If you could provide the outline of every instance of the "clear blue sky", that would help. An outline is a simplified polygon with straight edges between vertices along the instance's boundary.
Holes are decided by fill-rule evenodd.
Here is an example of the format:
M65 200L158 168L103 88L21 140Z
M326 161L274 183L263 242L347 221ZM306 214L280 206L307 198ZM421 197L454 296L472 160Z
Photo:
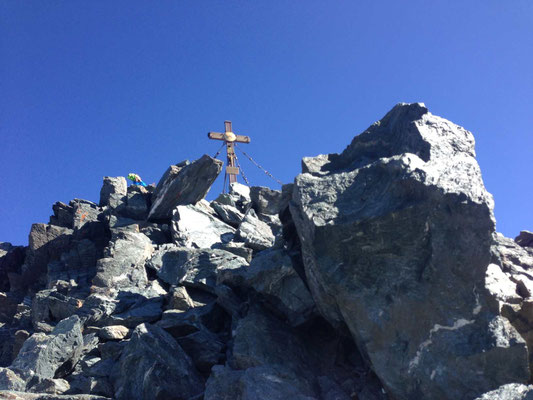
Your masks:
M25 245L32 222L47 222L54 201L67 202L76 197L97 202L103 176L117 176L136 171L147 183L156 182L170 164L216 152L220 142L207 140L206 131L223 129L223 120L232 120L235 133L250 135L253 141L244 148L283 182L291 182L300 171L301 157L342 151L352 139L399 102L424 102L432 113L448 119L473 132L486 187L495 196L497 229L514 238L521 229L533 230L533 2L529 0L427 1L341 1L333 0L175 1L39 1L1 0L0 13L0 240ZM278 186L241 156L241 164L254 185ZM220 178L210 192L210 198L222 190Z

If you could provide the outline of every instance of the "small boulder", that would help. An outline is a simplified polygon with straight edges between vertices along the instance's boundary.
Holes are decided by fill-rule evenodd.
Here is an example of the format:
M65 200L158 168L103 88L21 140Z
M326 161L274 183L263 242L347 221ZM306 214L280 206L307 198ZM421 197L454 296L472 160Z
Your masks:
M127 193L127 183L125 178L121 176L119 177L111 177L107 176L103 178L103 185L100 192L100 200L99 205L103 207L104 206L110 206L115 209L123 200Z
M259 251L270 247L274 244L275 238L271 228L266 223L261 221L250 213L247 213L235 235L236 240L244 242L251 249Z

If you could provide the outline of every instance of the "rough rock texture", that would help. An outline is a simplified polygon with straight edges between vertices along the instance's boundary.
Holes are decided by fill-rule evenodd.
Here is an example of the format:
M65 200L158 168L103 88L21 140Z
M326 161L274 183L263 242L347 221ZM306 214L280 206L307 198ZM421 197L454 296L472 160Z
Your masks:
M303 173L296 178L291 209L301 240L307 280L319 310L334 325L345 323L387 390L396 399L454 399L477 395L509 382L527 382L529 376L527 348L522 338L506 319L489 310L484 284L485 272L490 261L490 249L494 227L492 198L485 190L475 157L473 135L460 127L432 114L421 104L398 104L382 119L353 140L343 153L303 159Z
M519 235L515 238L515 242L521 246L524 247L528 247L533 249L533 232L525 231L521 231Z
M526 399L531 397L531 376L533 345L533 252L528 231L523 231L514 241L494 232L491 197L483 187L470 132L429 113L421 104L401 104L355 139L343 153L303 159L303 173L279 191L236 183L210 203L203 198L220 169L220 162L205 156L193 163L186 162L169 167L157 186L126 185L124 178L104 178L99 205L83 199L55 203L49 224L35 224L30 231L30 246L23 248L0 242L0 399L77 399L282 400Z
M184 206L177 206L173 215L171 228L173 241L181 246L195 248L209 248L218 243L226 243L232 240L234 236L235 229L220 220L205 212L198 207L190 205Z
M126 232L122 231L115 234L109 246L105 252L105 258L98 260L97 267L97 273L93 281L93 285L100 286L118 287L145 286L148 281L144 267L144 263L151 255L154 250L150 240L144 234L132 232Z
M191 360L171 336L160 328L146 324L141 324L135 330L130 341L126 346L119 361L120 374L115 383L115 395L117 399L131 400L136 399L142 400L159 399L189 399L199 395L203 392L203 380L195 371Z
M123 197L127 195L127 180L123 177L107 177L109 176L103 178L103 185L101 189L100 195L100 199L99 206L106 206L108 205L114 208L118 205L119 202L123 201Z
M152 206L149 213L148 218L152 220L169 219L172 215L172 210L179 205L194 204L204 198L212 184L222 169L222 162L205 155L192 163L184 162L175 166L171 166L159 182L153 194Z
M497 389L484 394L474 400L533 400L533 385L513 384L506 384Z

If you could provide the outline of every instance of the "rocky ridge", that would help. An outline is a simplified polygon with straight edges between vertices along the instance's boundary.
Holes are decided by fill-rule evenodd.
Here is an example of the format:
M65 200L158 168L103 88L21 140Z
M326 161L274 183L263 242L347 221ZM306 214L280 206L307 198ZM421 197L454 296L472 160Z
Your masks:
M237 184L210 203L203 199L222 168L221 162L207 156L170 166L155 187L128 186L124 177L104 177L99 204L79 199L53 205L49 224L33 224L27 248L0 243L0 399L243 399L370 400L393 399L533 399L531 380L533 333L533 233L524 230L514 241L495 232L492 197L484 187L470 132L429 112L423 104L399 104L354 140L342 153L303 158L302 173L280 191Z

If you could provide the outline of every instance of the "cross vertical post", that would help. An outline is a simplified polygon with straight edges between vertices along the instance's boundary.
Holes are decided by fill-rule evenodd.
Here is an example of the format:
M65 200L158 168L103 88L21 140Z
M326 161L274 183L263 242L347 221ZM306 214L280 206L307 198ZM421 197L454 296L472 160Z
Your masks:
M225 182L227 177L230 184L237 181L237 176L239 173L239 169L236 165L235 159L236 161L235 149L234 145L236 142L241 143L250 143L251 139L247 136L239 135L234 134L232 130L232 125L231 121L225 121L225 133L209 132L208 135L209 138L215 140L221 140L225 142L227 153L227 165L225 171ZM225 192L225 186L224 189Z

